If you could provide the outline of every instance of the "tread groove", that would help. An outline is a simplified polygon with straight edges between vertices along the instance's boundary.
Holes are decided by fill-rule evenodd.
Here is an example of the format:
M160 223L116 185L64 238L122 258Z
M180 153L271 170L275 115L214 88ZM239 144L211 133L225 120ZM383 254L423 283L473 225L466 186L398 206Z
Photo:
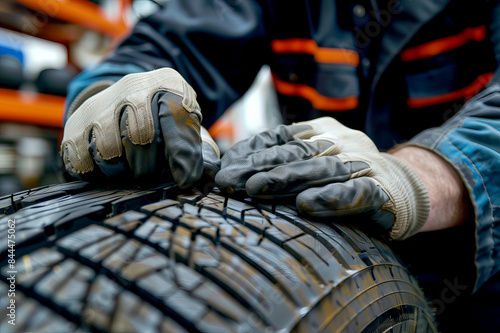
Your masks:
M132 234L125 233L132 239L139 241L144 244L151 247L157 251L167 256L170 260L172 265L178 264L187 264L182 261L183 258L178 257L174 250L173 241L174 232L172 232L170 238L169 244L169 249L166 250L153 243L147 239L140 238ZM242 305L250 309L257 310L234 290L230 288L225 284L218 279L212 274L206 271L202 266L196 265L196 270L200 273L204 273L206 277L210 278L210 280L216 284L235 298ZM261 316L257 314L258 318L269 326L269 324L266 319ZM113 278L113 273L106 269L106 275L109 278ZM178 224L173 224L172 229L176 228L180 223ZM113 230L117 232L122 233L122 230ZM214 243L214 244L217 249L218 245ZM178 263L177 259L181 259ZM139 249L135 250L139 252ZM173 270L173 271L175 275L175 270Z
M75 182L25 191L0 198L0 209L7 214L0 217L0 232L4 232L6 220L16 217L24 238L15 257L27 255L33 258L33 267L24 274L18 290L39 307L60 316L62 326L67 320L73 329L97 332L115 332L130 324L137 329L142 321L148 320L150 330L161 331L168 328L193 332L260 332L269 330L284 332L315 332L330 325L360 331L372 323L382 322L391 327L390 309L398 295L411 313L399 321L418 319L418 330L435 332L430 308L416 281L389 248L379 240L367 236L362 230L349 225L321 224L307 220L291 207L264 203L252 199L227 196L216 190L211 193L183 192L170 183L150 188L102 188L83 182ZM0 249L2 269L7 265L6 251ZM59 292L39 289L54 285ZM64 275L55 276L58 265ZM382 298L384 307L377 307L377 302ZM108 298L100 297L104 289ZM96 317L88 317L87 313L95 313ZM106 310L98 314L101 305Z
M150 294L146 291L137 287L134 283L130 283L122 278L119 274L114 272L100 264L97 264L92 262L88 262L83 258L76 253L73 256L71 252L67 253L69 251L63 248L62 247L61 252L66 252L66 255L69 255L72 259L93 269L96 274L103 273L108 278L123 288L133 293L137 296L146 301L151 305L160 309L171 318L175 320L185 328L198 332L189 322L187 322L176 313L175 311L164 304L158 304L158 301ZM140 250L138 247L134 255ZM177 318L181 318L182 319L178 321ZM148 298L143 296L148 295Z

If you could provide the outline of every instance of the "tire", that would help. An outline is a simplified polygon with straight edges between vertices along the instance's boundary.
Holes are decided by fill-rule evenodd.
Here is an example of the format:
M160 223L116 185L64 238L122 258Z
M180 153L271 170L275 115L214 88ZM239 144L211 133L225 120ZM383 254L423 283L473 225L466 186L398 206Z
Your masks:
M77 74L70 68L64 69L57 69L49 68L41 71L35 80L35 85L39 93L55 95L62 96L66 96L67 92L68 86L71 81Z
M299 217L294 209L283 206L263 206L250 201L224 197L215 191L205 196L197 193L182 194L171 184L145 189L100 188L86 182L71 182L17 193L0 199L0 255L2 280L0 284L0 332L66 332L77 331L112 332L436 332L432 312L417 282L387 246L352 226L314 223ZM15 245L6 241L11 234L15 234Z
M21 62L18 58L8 55L0 55L0 88L19 89L24 82L24 77L23 66Z

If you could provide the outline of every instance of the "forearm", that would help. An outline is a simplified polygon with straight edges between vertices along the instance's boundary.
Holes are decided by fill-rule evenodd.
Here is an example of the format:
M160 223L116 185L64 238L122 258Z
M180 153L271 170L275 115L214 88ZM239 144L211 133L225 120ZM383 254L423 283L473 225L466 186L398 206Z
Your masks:
M472 209L471 202L466 189L460 177L451 165L436 154L428 150L413 146L405 146L389 152L408 164L421 179L427 189L429 196L431 208L428 218L424 226L420 231L428 231L444 229L459 225L465 222L469 211Z

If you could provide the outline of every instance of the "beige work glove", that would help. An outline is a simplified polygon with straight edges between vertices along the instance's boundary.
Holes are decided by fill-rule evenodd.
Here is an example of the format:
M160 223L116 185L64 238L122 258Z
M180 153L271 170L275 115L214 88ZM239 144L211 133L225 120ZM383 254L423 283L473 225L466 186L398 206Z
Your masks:
M200 108L196 100L196 93L177 71L169 68L164 68L148 72L126 75L115 83L103 81L93 85L80 94L70 108L70 116L65 125L61 151L66 169L72 175L78 178L87 175L103 174L109 177L122 177L133 176L137 178L159 180L158 176L171 176L182 189L192 187L201 177L204 169L213 175L217 172L219 164L219 149L208 133L200 124L202 119Z
M364 217L375 222L388 231L391 239L404 239L416 233L425 223L429 214L430 206L427 192L420 178L404 163L394 156L384 153L380 153L374 143L364 133L345 127L333 118L326 117L287 126L281 125L274 129L257 135L235 145L222 157L222 166L215 180L223 189L229 192L246 191L250 196L264 198L275 198L287 196L296 196L296 205L301 212L312 217L331 218L355 215Z

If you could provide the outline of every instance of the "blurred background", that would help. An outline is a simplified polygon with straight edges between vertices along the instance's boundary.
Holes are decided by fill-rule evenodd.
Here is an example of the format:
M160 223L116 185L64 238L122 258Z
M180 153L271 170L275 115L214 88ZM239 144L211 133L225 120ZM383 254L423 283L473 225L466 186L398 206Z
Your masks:
M98 61L111 50L140 18L151 14L161 6L168 6L168 0L0 0L0 196L21 190L66 181L63 175L59 147L62 136L62 113L68 82L84 68ZM268 67L263 67L252 87L245 96L228 109L223 117L209 129L223 152L239 140L281 123Z

